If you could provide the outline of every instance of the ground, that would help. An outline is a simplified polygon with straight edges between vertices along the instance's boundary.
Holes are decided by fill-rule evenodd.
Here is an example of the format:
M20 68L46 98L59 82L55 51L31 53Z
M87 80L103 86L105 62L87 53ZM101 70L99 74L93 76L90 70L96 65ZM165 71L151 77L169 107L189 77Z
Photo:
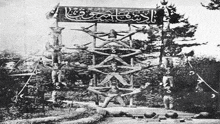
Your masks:
M187 120L184 122L179 122L178 119L171 119L163 120L159 122L160 121L150 121L152 120L148 121L147 119L135 119L124 117L110 117L108 118L103 121L97 124L147 124L145 123L150 124L175 124L179 123L184 124L220 124L220 120L212 119L207 119Z
M167 110L163 108L158 108L140 107L134 107L136 108L128 107L118 107L120 106L114 107L114 105L110 104L108 108L102 108L107 111L111 114L117 114L121 112L133 114L143 115L146 112L154 112L159 115L158 118L154 119L139 118L125 117L126 116L120 117L112 117L111 115L101 122L97 123L100 124L146 124L147 121L150 124L159 124L157 123L166 124L174 124L178 123L185 124L220 124L220 119L192 119L192 117L196 114L194 113L190 113L172 110ZM178 118L176 119L163 119L165 118L165 114L170 111L172 111L178 113ZM93 103L95 102L75 102L95 107L98 107ZM180 122L180 120L184 120L186 122ZM160 118L163 118L161 121ZM160 123L159 121L160 119Z
M88 106L97 110L98 111L106 111L109 113L107 117L102 119L96 116L92 115L91 114L88 118L81 122L79 122L80 119L73 118L67 119L63 119L57 120L58 116L51 122L50 123L79 123L86 124L91 123L91 116L93 116L93 120L98 118L99 122L95 121L93 123L97 122L97 124L147 124L145 123L154 124L159 124L157 123L166 124L174 124L178 123L185 124L220 124L220 119L195 119L191 118L196 114L194 113L190 113L172 110L167 110L163 108L154 108L135 106L137 107L124 107L116 106L111 103L107 108L103 108L96 106L94 102L84 102L66 101L62 101L68 104L74 103L75 104L79 104L83 106ZM178 113L178 118L174 119L167 118L166 119L165 114L170 111ZM154 112L158 115L154 118L146 118L143 116L146 113ZM127 116L129 115L134 115L137 117ZM39 120L45 119L43 118L39 118ZM55 117L51 117L49 118L53 118ZM138 115L139 117L136 116ZM103 117L105 116L100 116Z

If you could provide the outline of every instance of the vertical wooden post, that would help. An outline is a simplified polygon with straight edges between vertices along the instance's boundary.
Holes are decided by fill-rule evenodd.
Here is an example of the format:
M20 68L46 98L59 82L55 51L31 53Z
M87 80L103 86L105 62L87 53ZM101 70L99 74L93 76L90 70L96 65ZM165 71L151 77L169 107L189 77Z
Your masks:
M217 113L220 114L220 94L218 94L217 99L218 99L217 102ZM219 87L219 91L220 93L220 89ZM220 85L220 84L219 83L219 85Z
M59 19L55 18L55 27L58 28L59 26L58 20ZM58 44L62 44L62 38L58 43ZM60 34L61 36L61 31ZM58 39L59 41L59 36Z
M133 73L130 77L130 82L132 89L133 87L134 83L133 80L134 80L133 77L134 79L133 75ZM133 97L134 96L130 97L130 99L129 106L132 107L133 107L133 99L134 101ZM133 56L130 60L131 67L132 66L134 66L134 60ZM134 46L133 45L132 40L132 36L129 36L130 43L130 47ZM129 31L131 31L131 25L129 24L128 23Z
M58 19L56 17L55 22L55 27L58 27Z
M219 116L220 114L220 72L218 73L219 79L219 86L218 91L219 93L217 95L217 103L216 101L217 107L217 112Z
M92 85L96 87L97 85L97 79L96 74L93 74L93 84ZM95 104L98 105L99 105L99 98L98 94L94 94L96 95L96 99ZM93 48L97 47L96 46L96 39L94 36L93 44ZM96 60L94 53L93 55L93 59L92 60L94 66L96 63L95 59ZM97 32L97 23L95 23L94 28L94 32Z
M44 90L46 89L43 89L42 93L43 91L42 96L43 106L42 107L44 115L46 114L45 111L45 91Z
M162 63L162 60L164 52L165 45L164 47L165 44L164 43L165 36L164 38L164 29L167 28L165 29L170 29L169 26L170 25L169 22L171 20L167 19L164 19L167 17L163 17L162 32L162 37L161 38L162 42L161 40L162 43L160 51L159 61L159 65L163 64ZM166 4L168 3L165 4L161 2L162 6L163 6L164 12L169 10L167 10L167 5ZM164 23L167 23L169 25L164 25ZM165 1L166 0L162 1L165 2ZM165 27L166 26L168 27Z
M162 24L162 30L161 43L162 41L161 45L159 59L159 65L163 64L162 63L162 60L164 52L164 34L163 27L164 29L164 24ZM164 23L164 22L163 21L163 23Z
M93 74L93 84L91 85L96 86L97 86L97 79L96 74ZM93 48L97 47L96 46L96 39L94 36L93 43ZM93 57L92 60L94 66L96 64L95 59L96 59L94 54L93 53ZM95 23L94 28L94 32L97 32L97 23Z

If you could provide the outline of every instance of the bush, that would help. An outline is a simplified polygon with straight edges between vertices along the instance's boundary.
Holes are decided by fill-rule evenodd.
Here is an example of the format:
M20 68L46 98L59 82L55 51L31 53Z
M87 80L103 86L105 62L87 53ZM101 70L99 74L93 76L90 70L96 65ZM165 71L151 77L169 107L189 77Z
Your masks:
M13 78L9 76L7 70L3 69L0 69L0 104L1 102L0 106L3 107L7 107L11 102L12 104L12 100L10 100L14 97L18 87L19 87L18 82L16 82Z
M174 68L174 88L175 108L178 110L184 111L195 112L207 111L212 112L216 111L217 103L217 98L212 98L212 94L218 95L215 93L203 83L199 85L202 90L203 91L199 91L197 90L198 84L198 76L194 74L195 75L190 75L189 71L194 71L198 73L211 87L218 91L220 75L220 62L215 61L215 59L206 58L200 57L195 57L190 61L193 67L193 69L187 64L178 66ZM152 71L144 71L144 70L140 72L135 75L135 85L140 85L140 84L148 81L151 82L154 87L146 90L149 92L143 92L137 95L139 97L135 97L136 103L137 105L141 105L153 107L162 107L163 105L162 94L163 96L162 86L158 85L160 84L162 80L163 72L162 68L152 68Z
M175 100L175 107L177 110L186 111L190 112L197 113L204 111L212 113L214 113L216 110L217 105L216 107L217 98L216 97L212 98L212 92L181 92L177 94L176 93Z

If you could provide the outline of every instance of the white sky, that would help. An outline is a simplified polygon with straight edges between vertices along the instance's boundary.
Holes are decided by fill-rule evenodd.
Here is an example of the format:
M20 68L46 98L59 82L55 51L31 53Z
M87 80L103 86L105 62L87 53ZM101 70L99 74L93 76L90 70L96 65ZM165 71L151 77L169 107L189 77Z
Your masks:
M149 8L153 8L160 3L160 0L0 0L0 50L9 49L24 53L25 47L29 53L29 51L35 51L39 49L44 49L45 42L47 42L49 30L49 27L53 25L54 20L46 20L45 14L54 6L59 2L63 5L78 6L92 6L97 7L101 6L108 7L126 7ZM208 0L169 0L169 3L175 4L177 8L177 11L183 14L185 13L186 17L189 17L189 21L193 24L199 23L199 26L195 37L197 42L201 43L204 42L209 42L208 45L200 47L194 47L189 49L195 49L197 55L213 56L220 59L219 52L220 54L220 46L218 49L215 45L220 44L220 11L212 11L208 10L201 6L200 2L207 3L210 1ZM67 28L63 32L63 43L70 47L74 44L80 44L90 42L92 41L92 38L85 33L73 31L68 30L71 28L79 28L82 26L88 26L91 24L61 23L59 25ZM120 30L128 30L127 25L108 24L98 24L98 31L108 31L112 28ZM143 39L146 37L142 34L141 38Z

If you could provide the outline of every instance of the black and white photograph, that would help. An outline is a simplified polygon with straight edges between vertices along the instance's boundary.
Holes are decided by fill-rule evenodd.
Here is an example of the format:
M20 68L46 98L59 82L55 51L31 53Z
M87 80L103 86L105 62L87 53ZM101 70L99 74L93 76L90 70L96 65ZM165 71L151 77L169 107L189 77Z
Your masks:
M220 0L0 0L0 123L5 124L149 124L220 124Z

